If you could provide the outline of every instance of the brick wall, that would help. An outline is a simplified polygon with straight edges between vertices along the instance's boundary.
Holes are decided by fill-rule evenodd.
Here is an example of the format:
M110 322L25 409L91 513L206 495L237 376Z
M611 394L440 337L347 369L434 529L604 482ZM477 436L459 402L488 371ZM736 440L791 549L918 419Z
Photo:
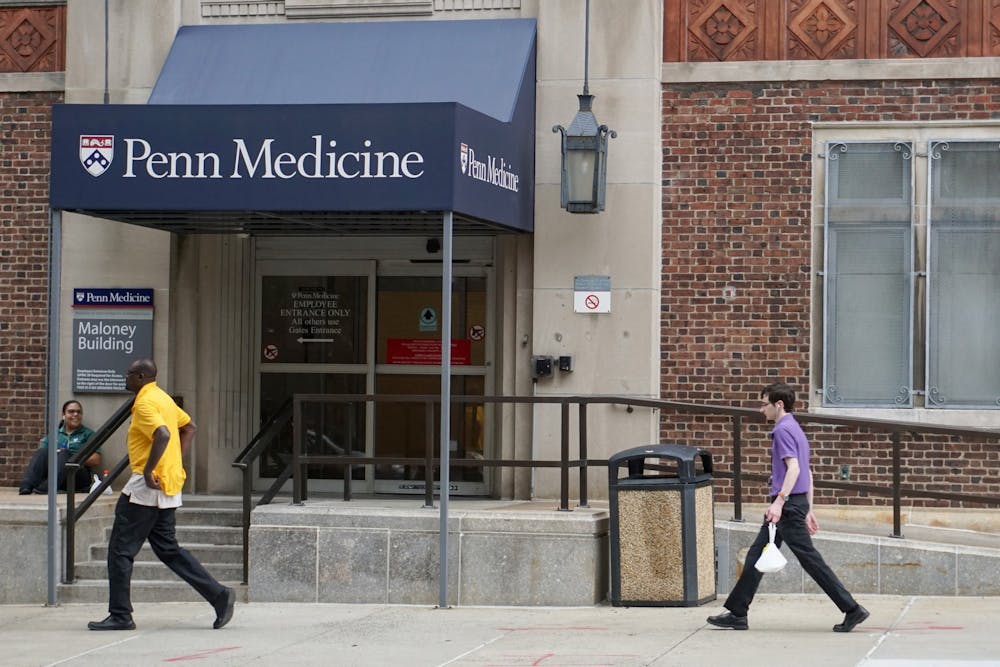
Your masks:
M62 95L54 93L2 93L0 97L0 270L0 486L13 486L18 483L22 470L44 431L45 386L47 337L48 249L48 195L51 105L62 101Z
M717 84L668 84L663 86L663 187L661 396L670 400L756 407L760 387L770 381L788 381L807 399L810 346L810 319L812 144L810 121L925 121L1000 118L1000 83L995 80L948 81L800 82ZM905 483L941 490L1000 495L1000 484L985 482L998 467L1000 445L928 439L908 445L904 455ZM813 439L816 480L834 480L842 462L852 465L851 481L888 483L888 436L814 426L806 430ZM661 430L663 440L710 447L719 470L731 469L730 422L663 414ZM765 475L769 466L765 428L750 426L744 428L744 470ZM818 502L882 503L858 492L817 490ZM746 484L745 500L762 501L763 482ZM731 500L730 483L720 480L720 500Z

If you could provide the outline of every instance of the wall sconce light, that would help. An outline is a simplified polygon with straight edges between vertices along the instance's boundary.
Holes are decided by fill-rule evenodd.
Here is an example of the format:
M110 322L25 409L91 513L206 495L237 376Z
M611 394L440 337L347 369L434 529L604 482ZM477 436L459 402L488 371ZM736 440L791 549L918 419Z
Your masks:
M616 137L617 133L598 122L592 110L594 96L589 93L589 0L587 0L586 9L584 84L582 94L578 95L579 110L567 129L557 124L551 131L561 133L561 207L571 213L596 213L605 210L606 175L608 139Z

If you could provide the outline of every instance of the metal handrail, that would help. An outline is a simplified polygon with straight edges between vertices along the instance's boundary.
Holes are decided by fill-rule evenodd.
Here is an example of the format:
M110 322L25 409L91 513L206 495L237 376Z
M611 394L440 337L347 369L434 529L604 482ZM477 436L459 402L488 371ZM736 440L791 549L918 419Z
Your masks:
M125 401L94 433L75 454L69 457L65 465L67 469L66 480L67 507L66 512L66 534L65 569L62 582L67 583L75 582L75 529L76 523L96 500L128 466L128 456L123 457L109 472L97 487L90 491L78 508L75 503L76 485L76 473L86 459L96 452L125 422L130 415L134 397Z
M243 547L243 584L247 584L249 579L249 528L252 509L258 505L270 503L292 472L291 462L257 503L252 503L251 492L253 480L253 464L286 426L292 415L292 397L289 397L269 419L236 458L231 465L240 469L242 476L242 525Z

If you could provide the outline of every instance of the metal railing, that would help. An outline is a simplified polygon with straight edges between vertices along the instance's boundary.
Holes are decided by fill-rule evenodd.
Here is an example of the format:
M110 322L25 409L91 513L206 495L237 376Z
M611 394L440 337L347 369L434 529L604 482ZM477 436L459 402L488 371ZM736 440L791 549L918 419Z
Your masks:
M351 465L423 465L425 473L424 504L433 506L434 469L441 464L436 454L435 419L440 399L439 395L337 395L297 394L287 400L231 463L242 471L244 584L249 578L249 530L252 508L253 466L291 421L293 430L292 458L255 505L270 503L284 484L291 478L293 502L300 503L308 498L308 464L333 464L345 466L343 497L347 502L352 498ZM620 405L653 409L663 412L729 419L732 460L730 471L715 467L714 476L733 480L734 520L742 520L743 480L766 481L767 475L743 471L743 425L765 421L756 409L679 402L623 396L451 396L454 403L493 405L497 404L558 405L560 412L560 452L558 460L451 458L451 466L507 468L559 468L559 511L569 511L570 470L578 469L579 507L588 507L588 474L590 466L607 467L607 460L588 457L588 405ZM389 457L309 454L302 449L304 431L302 403L361 403L415 403L425 405L426 445L423 457ZM973 440L1000 441L1000 430L961 428L796 412L795 417L802 424L832 425L888 433L892 450L885 465L891 470L891 484L885 485L814 479L814 488L851 490L891 499L893 510L893 537L901 537L901 510L903 498L941 500L1000 506L1000 496L930 490L904 484L903 455L905 448L903 436L939 435ZM133 400L129 399L114 413L67 463L66 569L63 581L70 583L74 580L75 525L100 494L128 467L128 457L123 458L77 508L75 504L75 470L127 420ZM577 458L571 458L571 406L577 407ZM650 443L621 443L617 450Z

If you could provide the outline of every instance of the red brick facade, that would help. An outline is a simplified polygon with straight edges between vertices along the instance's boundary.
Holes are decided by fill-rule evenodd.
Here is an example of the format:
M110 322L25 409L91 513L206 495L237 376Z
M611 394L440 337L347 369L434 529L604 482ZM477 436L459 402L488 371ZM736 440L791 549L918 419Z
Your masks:
M51 105L62 101L62 93L0 93L0 237L0 486L15 486L44 429L47 328L48 260L48 194Z
M995 80L946 81L794 82L713 84L667 84L663 86L663 254L661 359L663 399L755 407L760 386L769 381L786 380L804 393L810 385L810 339L821 334L810 330L811 274L812 121L918 121L990 119L1000 114L1000 84ZM904 455L905 483L934 489L998 495L1000 489L995 472L1000 466L1000 446L996 443L908 444ZM841 464L851 464L851 482L888 484L889 436L811 427L817 479L834 480ZM710 447L720 460L720 470L729 470L730 422L683 419L663 414L663 440ZM744 470L764 474L768 468L766 431L758 425L744 428ZM819 501L881 504L872 498L849 500L855 492L816 491ZM764 500L752 494L763 486L754 481L745 499ZM722 482L719 500L727 500L728 482Z

